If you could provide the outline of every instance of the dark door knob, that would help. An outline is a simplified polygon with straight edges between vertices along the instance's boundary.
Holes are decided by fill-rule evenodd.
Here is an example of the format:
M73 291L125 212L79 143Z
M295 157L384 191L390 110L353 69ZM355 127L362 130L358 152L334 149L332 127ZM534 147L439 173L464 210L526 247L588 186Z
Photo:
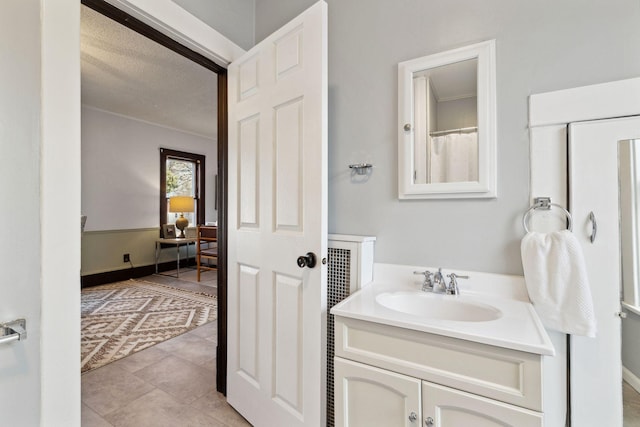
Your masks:
M313 268L316 264L316 257L314 253L310 252L305 255L297 258L297 263L300 268L308 267L309 268Z

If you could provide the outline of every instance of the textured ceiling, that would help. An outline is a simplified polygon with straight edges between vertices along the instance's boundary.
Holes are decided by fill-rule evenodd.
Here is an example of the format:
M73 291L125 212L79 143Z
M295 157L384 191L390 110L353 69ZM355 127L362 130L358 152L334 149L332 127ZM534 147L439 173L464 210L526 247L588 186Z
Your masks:
M88 106L216 139L217 129L217 74L191 61L82 5L81 27L82 104Z

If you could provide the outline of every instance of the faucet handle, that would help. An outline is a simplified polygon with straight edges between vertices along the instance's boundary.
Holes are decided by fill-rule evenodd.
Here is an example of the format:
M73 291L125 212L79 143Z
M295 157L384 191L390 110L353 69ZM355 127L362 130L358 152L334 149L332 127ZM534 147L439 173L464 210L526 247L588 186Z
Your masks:
M423 291L432 290L433 288L433 283L431 278L433 275L433 273L427 270L423 271L414 271L414 273L412 274L419 275L423 275L424 277L422 288Z
M451 280L446 289L446 293L449 295L457 295L459 294L459 290L458 286L457 279L469 279L469 276L467 276L459 275L455 273L452 273L447 275Z
M423 276L428 277L432 275L433 273L427 270L423 271L414 271L413 274L416 275L425 275Z

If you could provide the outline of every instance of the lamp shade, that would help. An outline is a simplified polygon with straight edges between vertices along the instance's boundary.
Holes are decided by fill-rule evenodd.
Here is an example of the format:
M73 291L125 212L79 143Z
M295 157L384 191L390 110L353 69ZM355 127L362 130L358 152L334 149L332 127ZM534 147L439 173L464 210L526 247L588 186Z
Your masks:
M190 212L194 212L194 198L190 196L176 196L170 198L169 203L169 212L176 213Z

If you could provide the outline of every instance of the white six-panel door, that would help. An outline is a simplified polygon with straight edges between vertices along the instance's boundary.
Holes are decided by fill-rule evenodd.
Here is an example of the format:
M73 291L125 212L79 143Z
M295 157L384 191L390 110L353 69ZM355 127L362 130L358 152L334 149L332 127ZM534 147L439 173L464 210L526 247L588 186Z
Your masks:
M322 0L258 44L228 67L229 123L228 366L227 393L228 402L255 426L317 426L325 424L326 308L326 266L322 261L327 251L327 4ZM316 267L299 268L297 258L312 251L317 257Z
M570 209L573 216L574 232L581 244L584 253L597 323L597 338L571 336L570 368L571 372L571 425L577 427L622 426L621 318L616 315L621 311L620 298L620 285L621 281L620 264L619 198L618 185L618 141L640 137L640 118L633 117L570 124L569 131ZM588 219L590 211L594 213L597 224L597 236L592 244L589 238L593 230Z

